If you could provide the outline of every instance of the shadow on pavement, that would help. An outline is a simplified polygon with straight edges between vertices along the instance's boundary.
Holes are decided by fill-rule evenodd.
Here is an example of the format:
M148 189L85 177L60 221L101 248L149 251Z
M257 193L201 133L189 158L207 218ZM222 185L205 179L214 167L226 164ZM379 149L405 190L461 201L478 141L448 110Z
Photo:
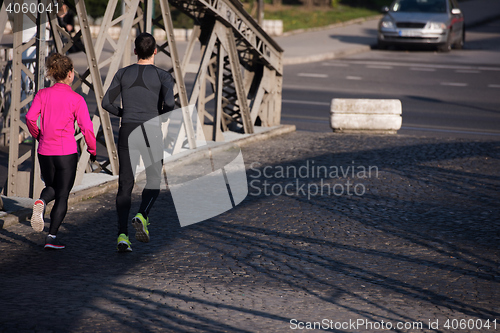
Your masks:
M353 44L369 45L376 44L376 31L374 35L375 36L360 36L340 35L330 35L329 37L333 39L335 39L341 42Z
M250 332L261 331L287 331L291 318L303 320L365 318L371 321L422 321L426 325L431 316L490 319L500 316L498 299L500 218L498 203L500 142L437 142L433 139L377 136L341 136L333 134L298 133L281 137L268 144L243 147L249 181L260 180L249 187L250 194L240 206L213 219L180 229L169 191L163 190L151 216L151 244L142 244L133 240L133 252L125 255L114 253L116 222L113 192L84 202L69 212L61 233L69 246L62 252L44 252L40 245L42 235L33 233L27 224L0 231L0 274L3 288L0 298L0 331L31 329L75 332L86 331ZM262 185L265 179L276 189L292 184L345 184L348 179L367 188L363 195L316 195L309 198L290 186L293 195L265 195ZM318 166L377 166L377 177L363 178L347 174L338 178L314 176L300 178L291 174L280 178L279 170L297 170L308 163ZM140 192L136 189L133 200L136 210ZM269 149L283 148L269 157ZM408 145L412 139L421 143Z
M424 102L435 103L441 103L459 107L465 107L473 109L475 109L492 113L500 113L499 109L493 109L489 108L479 107L476 105L466 105L466 104L462 102L458 102L446 101L434 98L425 97L419 96L414 96L408 95L410 96L404 96L410 99L412 99Z

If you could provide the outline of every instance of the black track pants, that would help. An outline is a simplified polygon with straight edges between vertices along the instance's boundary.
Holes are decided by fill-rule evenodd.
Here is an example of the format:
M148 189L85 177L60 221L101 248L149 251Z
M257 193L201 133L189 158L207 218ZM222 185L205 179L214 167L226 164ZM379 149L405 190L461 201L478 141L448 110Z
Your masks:
M43 155L38 154L39 161L42 177L45 183L45 187L41 193L40 198L47 204L53 200L55 200L50 216L51 220L49 232L51 234L56 235L59 228L67 212L69 194L73 186L76 174L76 170L78 161L77 153L69 155L59 155L55 156Z
M128 141L130 133L140 125L136 123L122 123L119 133L118 146L119 168L119 186L116 201L116 206L118 217L118 235L122 233L128 235L128 225L131 206L131 194L134 186L135 170L139 162L138 156L133 156L133 161L131 161L131 155ZM147 217L152 207L160 192L161 173L161 169L163 162L160 161L146 168L147 183L142 193L142 198L140 207L138 212Z

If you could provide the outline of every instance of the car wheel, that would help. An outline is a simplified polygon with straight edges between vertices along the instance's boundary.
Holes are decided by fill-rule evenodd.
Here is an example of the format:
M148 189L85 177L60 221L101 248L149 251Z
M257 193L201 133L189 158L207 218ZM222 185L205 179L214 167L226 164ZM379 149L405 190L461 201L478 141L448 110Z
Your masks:
M450 52L451 48L451 31L449 31L448 34L447 41L444 43L438 46L438 51L446 53L446 52Z
M380 40L378 40L377 47L378 49L383 50L387 49L387 43L384 42Z
M465 28L464 26L461 38L453 45L454 48L459 50L463 48L465 40Z

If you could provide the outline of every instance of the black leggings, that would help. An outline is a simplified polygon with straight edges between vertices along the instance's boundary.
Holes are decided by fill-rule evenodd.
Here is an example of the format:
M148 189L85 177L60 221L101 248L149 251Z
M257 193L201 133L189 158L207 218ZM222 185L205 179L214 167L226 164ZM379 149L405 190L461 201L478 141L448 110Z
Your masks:
M139 155L137 155L137 148L133 147L129 147L129 137L133 130L137 128L141 124L129 123L122 123L119 132L118 146L119 166L119 186L116 201L116 206L118 217L118 235L122 233L128 235L128 227L129 215L131 207L131 195L135 181L135 170L139 161ZM159 161L146 168L147 183L142 192L142 199L139 211L146 219L152 207L160 192L161 172L163 161ZM149 133L149 138L155 140L161 140L161 137L155 138ZM133 152L132 161L131 160L131 150ZM156 137L162 134L157 133Z
M67 212L69 194L73 186L75 178L78 159L77 153L69 155L58 155L54 156L44 155L38 155L42 178L45 183L45 187L41 193L40 198L47 204L53 200L55 200L50 216L51 218L49 233L55 236Z

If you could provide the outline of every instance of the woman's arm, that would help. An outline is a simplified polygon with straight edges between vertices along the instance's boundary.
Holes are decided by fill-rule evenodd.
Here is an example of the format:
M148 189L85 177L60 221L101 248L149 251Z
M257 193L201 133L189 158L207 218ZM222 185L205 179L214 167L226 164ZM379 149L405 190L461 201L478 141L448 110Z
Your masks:
M37 121L41 113L41 109L42 105L41 101L40 92L38 92L35 96L31 106L27 114L26 115L26 123L29 131L33 138L37 140L39 140L40 135L40 131L37 124Z

